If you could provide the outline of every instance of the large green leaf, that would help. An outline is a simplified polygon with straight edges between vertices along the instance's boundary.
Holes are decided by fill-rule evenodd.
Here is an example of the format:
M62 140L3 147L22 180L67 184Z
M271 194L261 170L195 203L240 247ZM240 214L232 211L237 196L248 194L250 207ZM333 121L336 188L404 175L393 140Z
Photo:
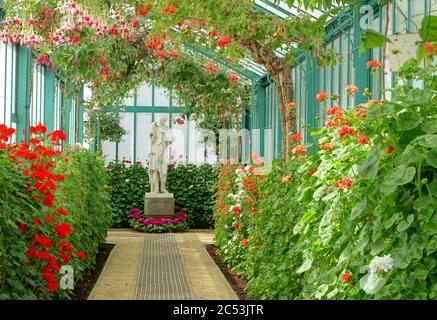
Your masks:
M422 21L421 27L419 31L419 34L423 41L428 41L432 42L433 41L437 41L437 16L425 16L423 20Z
M382 193L386 194L390 194L396 190L398 186L404 185L410 182L414 177L416 173L416 167L407 167L405 164L400 166L393 169L385 176L382 184L380 184L379 189Z
M382 116L386 116L394 113L395 112L395 108L393 104L387 103L386 103L381 106L375 106L371 108L369 108L366 114L366 118L369 120L371 120Z
M426 155L426 160L427 164L437 169L437 148L433 148L433 149L427 152Z
M368 158L367 157L358 169L358 171L359 175L367 178L371 180L377 179L376 178L378 173L379 167L379 160L377 155L373 154L371 154Z
M437 119L433 119L431 120L425 121L422 126L422 130L427 133L431 134L433 133L437 133Z
M410 130L415 128L421 124L423 119L420 115L420 114L412 112L404 112L399 114L398 118L396 123L398 132L399 131Z
M429 135L424 135L417 138L416 137L416 142L420 145L427 148L437 148L437 134L427 134Z
M382 47L387 43L391 42L391 40L384 35L375 31L371 29L368 29L362 33L361 36L361 44L359 49L361 54L362 53L367 49L377 48Z
M367 199L364 199L364 200L357 203L353 209L350 216L349 215L349 220L352 220L356 218L361 215L362 211L363 212L367 205Z
M397 227L397 231L400 232L405 231L411 225L414 220L414 214L410 214L407 218L407 219L400 222Z

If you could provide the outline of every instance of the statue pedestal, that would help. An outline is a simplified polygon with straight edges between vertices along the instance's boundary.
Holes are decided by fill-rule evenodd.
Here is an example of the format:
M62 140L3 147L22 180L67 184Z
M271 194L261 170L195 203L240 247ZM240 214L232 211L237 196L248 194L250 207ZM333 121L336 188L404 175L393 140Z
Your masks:
M145 193L145 202L144 213L145 217L157 218L164 217L169 218L174 217L175 210L174 208L175 204L174 195L170 193Z

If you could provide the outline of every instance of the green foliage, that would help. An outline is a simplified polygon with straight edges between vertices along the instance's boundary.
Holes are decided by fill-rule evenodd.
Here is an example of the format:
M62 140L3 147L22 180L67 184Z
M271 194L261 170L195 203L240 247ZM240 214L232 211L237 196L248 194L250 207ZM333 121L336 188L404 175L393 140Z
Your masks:
M129 166L122 162L112 162L107 166L108 184L112 190L111 197L111 201L113 221L113 227L128 227L130 214L129 210L133 208L139 208L143 214L144 208L144 199L145 193L150 191L149 178L146 168L136 163L130 166Z
M86 133L86 138L89 140L94 139L93 134L95 134L92 129L97 123L100 130L99 135L100 140L102 141L121 142L123 137L128 133L121 125L120 120L120 116L118 112L101 112L92 112L91 117L87 125L85 125Z
M187 222L191 228L210 228L213 223L212 209L214 204L214 197L216 190L217 172L215 166L206 164L199 166L191 164L183 165L179 164L169 170L168 175L168 188L169 192L173 193L175 198L175 205L184 209L187 213Z
M167 185L167 189L174 194L176 207L184 208L187 213L187 222L190 228L210 228L212 225L212 214L213 198L216 191L216 184L217 175L215 167L211 165L204 165L198 166L190 164L185 165L179 164L168 169ZM130 208L138 208L142 214L144 210L144 197L145 193L150 191L150 188L147 169L139 164L133 164L130 166L122 162L112 162L107 168L109 178L108 183L112 190L111 202L113 210L113 225L119 227L125 227L129 226Z

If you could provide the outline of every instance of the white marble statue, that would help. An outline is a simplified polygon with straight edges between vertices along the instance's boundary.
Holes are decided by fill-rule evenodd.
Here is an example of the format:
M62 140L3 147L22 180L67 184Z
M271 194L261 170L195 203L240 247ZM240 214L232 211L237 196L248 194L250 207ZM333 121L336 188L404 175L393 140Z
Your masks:
M152 123L149 135L150 148L149 159L149 178L151 189L151 193L168 193L166 188L167 172L167 148L173 141L171 130L167 125L168 117L167 115L162 115L159 120Z

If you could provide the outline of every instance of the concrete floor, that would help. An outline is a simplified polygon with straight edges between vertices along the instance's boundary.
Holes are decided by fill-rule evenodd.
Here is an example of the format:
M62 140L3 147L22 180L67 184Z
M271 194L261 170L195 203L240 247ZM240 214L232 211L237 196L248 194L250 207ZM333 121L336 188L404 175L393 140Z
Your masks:
M116 245L111 253L105 266L99 278L88 299L91 300L134 300L136 296L137 282L142 254L142 250L145 239L145 234L126 229L112 229L108 231L107 243L113 243ZM197 300L238 300L237 296L219 269L206 250L205 245L209 243L213 243L213 232L208 230L195 230L176 234L176 239L183 261L186 274L190 283L193 294L193 298Z

